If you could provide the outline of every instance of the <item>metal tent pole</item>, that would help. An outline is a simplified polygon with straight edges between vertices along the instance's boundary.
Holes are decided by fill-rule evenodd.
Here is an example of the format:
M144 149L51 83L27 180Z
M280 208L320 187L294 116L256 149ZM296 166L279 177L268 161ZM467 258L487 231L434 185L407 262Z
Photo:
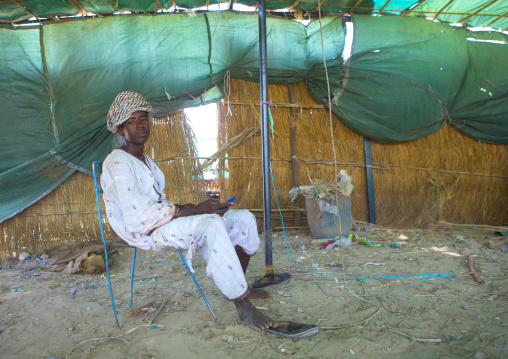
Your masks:
M260 104L262 155L263 200L264 231L265 249L265 269L264 267L262 278L253 283L252 288L262 288L267 286L283 284L289 281L292 276L288 273L275 273L273 268L272 249L272 233L271 210L271 198L270 179L271 171L269 149L269 122L268 120L269 108L267 81L267 56L266 33L266 15L265 0L260 0L258 7L259 31L260 67Z
M258 6L259 36L260 64L260 98L261 104L260 108L261 124L262 158L263 201L264 229L265 251L265 266L269 267L273 266L272 253L272 233L271 210L270 170L269 139L268 104L267 71L267 56L266 33L266 13L265 0L260 0Z
M369 219L369 223L376 224L375 196L374 193L374 184L372 164L372 159L370 138L364 136L364 148L365 164L367 187L368 201Z

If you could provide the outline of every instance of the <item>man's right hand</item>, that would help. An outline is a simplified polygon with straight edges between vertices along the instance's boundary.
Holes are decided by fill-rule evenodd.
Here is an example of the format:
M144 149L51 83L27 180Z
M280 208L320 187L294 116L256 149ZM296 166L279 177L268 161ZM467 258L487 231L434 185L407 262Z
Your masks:
M180 207L177 215L172 218L184 217L188 216L204 214L217 214L222 216L226 211L227 213L229 207L234 204L230 202L220 203L220 201L212 199L203 202L193 207L182 206Z
M229 207L234 204L230 202L220 203L220 201L214 199L210 199L208 200L203 202L197 205L196 207L204 211L203 212L202 214L217 214L222 215L226 212L227 212L229 208Z

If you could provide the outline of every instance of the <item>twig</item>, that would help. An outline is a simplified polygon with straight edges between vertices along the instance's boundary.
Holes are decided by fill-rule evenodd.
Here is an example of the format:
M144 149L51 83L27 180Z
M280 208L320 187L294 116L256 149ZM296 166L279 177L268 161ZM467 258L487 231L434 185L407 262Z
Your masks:
M319 327L320 330L329 330L340 329L341 331L346 329L352 326L363 323L367 323L377 315L380 311L380 307L378 305L377 310L377 311L372 315L366 319L341 327ZM357 297L357 295L353 294L353 296Z
M475 280L478 284L482 284L482 281L478 276L475 270L474 265L474 261L472 255L469 255L468 261L469 263L469 268L471 272L471 274Z
M410 336L407 334L399 331L391 330L390 331L390 332L403 336L416 342L427 343L441 343L441 339L423 339Z
M396 229L390 228L386 228L379 225L373 225L372 223L368 222L361 221L357 220L353 221L357 223L365 224L369 225L375 231L379 230L386 231L393 231Z
M158 316L165 305L167 301L165 298L160 306L153 315L150 320L149 323L151 325L154 319Z
M382 165L393 168L401 168L418 170L436 172L442 173L457 174L458 174L487 177L500 178L508 178L508 176L502 175L494 175L479 173L468 172L460 171L444 170L428 168L417 167L409 166L402 166L396 165L386 164L375 162L376 165Z
M462 224L450 223L443 221L439 221L436 225L436 227L455 227L468 228L479 229L483 229L491 231L497 231L504 232L508 231L508 227L504 226L494 226L484 225L466 224Z
M142 327L148 327L155 326L161 328L165 326L161 324L143 324L131 329L126 332L116 336L99 338L94 338L88 339L83 341L78 344L66 354L66 358L67 357L79 346L89 341L93 341L94 343L101 340L112 339L116 339L124 341L124 342L129 343L125 339L121 339L122 336L125 336Z
M413 338L412 337L413 341L425 343L441 343L441 339L423 339L417 338Z

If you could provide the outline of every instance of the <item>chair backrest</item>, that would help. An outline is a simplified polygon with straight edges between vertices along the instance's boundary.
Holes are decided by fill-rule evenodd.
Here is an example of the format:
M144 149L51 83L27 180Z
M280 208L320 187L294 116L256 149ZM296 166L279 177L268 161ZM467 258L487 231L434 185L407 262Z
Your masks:
M94 161L92 165L94 182L95 186L96 197L99 220L102 238L105 244L104 233L102 223L102 217L100 203L100 198L99 194L104 192L103 191L100 185L100 177L102 173L102 167L103 163L98 161Z
M93 171L93 175L95 186L95 188L96 192L101 193L103 193L102 189L100 186L100 177L102 173L102 169L103 163L98 161L94 161L92 167Z

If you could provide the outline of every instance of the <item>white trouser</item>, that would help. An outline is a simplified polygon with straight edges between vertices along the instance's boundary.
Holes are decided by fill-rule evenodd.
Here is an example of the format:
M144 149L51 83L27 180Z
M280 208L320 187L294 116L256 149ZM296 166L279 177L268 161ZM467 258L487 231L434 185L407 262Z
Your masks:
M248 288L243 271L234 247L239 245L245 254L251 256L255 254L258 249L260 242L254 215L246 210L230 210L222 216L210 214L182 217L173 220L155 230L152 235L155 250L159 250L165 247L171 246L182 249L188 249L186 260L192 271L192 256L200 249L207 264L206 271L207 275L213 278L216 285L228 299L233 300L243 298L247 293Z

